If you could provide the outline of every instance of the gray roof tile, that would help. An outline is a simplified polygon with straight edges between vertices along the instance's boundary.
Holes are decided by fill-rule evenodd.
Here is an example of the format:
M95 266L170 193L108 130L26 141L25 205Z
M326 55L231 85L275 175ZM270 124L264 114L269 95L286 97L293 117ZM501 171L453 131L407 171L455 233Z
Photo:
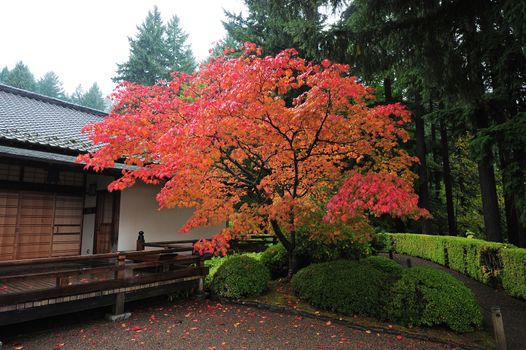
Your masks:
M84 152L97 149L89 140L87 135L81 133L81 129L88 124L102 121L106 113L44 96L23 90L17 89L0 84L0 139L25 142L38 146L49 146L66 150Z

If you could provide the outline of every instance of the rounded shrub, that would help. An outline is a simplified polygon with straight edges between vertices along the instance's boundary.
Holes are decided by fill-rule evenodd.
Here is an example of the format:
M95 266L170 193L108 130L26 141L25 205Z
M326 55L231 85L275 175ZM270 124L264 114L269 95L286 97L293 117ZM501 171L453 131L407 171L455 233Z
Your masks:
M276 243L268 246L266 250L262 254L261 261L269 270L273 278L282 277L287 275L288 267L288 253L284 246L280 243Z
M432 326L437 325L444 325L457 332L467 332L479 327L482 321L482 316L478 305L472 292L458 280L449 274L430 267L416 267L403 270L402 277L392 286L392 297L389 303L387 312L390 319L398 323L406 324Z
M230 257L223 262L219 267L212 278L211 285L212 291L221 296L232 298L238 298L258 295L266 290L271 275L265 265L259 261L247 256L239 255Z
M390 285L393 280L388 273L374 266L375 262L369 263L362 261L348 261L341 260L324 263L313 264L299 271L291 280L292 288L300 298L315 306L328 310L350 315L357 314L368 315L384 319L386 303L389 298Z
M400 278L404 269L401 265L393 260L387 258L382 256L370 256L364 259L365 263L369 264L378 270L384 273L386 278L393 282Z

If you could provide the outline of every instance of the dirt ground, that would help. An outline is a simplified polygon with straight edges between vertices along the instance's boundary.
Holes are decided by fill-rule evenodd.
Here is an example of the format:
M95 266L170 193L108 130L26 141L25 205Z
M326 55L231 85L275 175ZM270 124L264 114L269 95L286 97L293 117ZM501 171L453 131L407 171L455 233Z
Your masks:
M4 349L77 349L81 350L94 349L286 349L373 349L377 350L384 349L454 349L446 345L416 340L394 335L383 334L353 329L346 326L316 319L306 318L237 305L225 305L209 300L189 300L171 303L163 299L155 299L131 305L127 310L132 312L132 317L125 321L113 323L104 320L100 311L87 312L12 326L1 330L0 336L4 343Z

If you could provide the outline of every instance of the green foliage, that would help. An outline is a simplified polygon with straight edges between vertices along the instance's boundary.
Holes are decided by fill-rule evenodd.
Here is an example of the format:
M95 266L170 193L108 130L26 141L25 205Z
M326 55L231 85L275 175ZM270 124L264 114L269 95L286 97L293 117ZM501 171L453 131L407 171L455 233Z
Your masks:
M36 82L34 76L26 65L20 60L15 66L3 79L3 83L4 83L13 87L30 91L36 91Z
M390 319L403 324L434 326L435 325L445 325L457 332L465 332L470 331L481 326L482 316L478 305L472 292L459 281L447 273L428 267L416 267L404 270L402 276L394 285L392 289L392 298L389 303L388 310L388 315Z
M145 20L141 25L137 27L138 31L135 38L129 38L130 49L130 53L128 61L118 65L117 74L113 79L115 82L126 81L137 83L149 86L154 84L161 80L168 80L172 71L181 71L190 73L195 69L196 63L190 48L186 42L188 35L181 30L179 26L179 20L175 15L165 27L158 8L155 6L153 10L149 12Z
M393 271L396 269L386 263L382 263L378 258L366 262L346 261L342 260L316 264L311 265L301 270L293 276L291 283L294 291L301 298L315 306L332 311L350 315L357 314L368 315L380 318L385 318L384 310L389 296L390 285L394 280L387 270Z
M374 253L375 252L386 252L392 249L392 241L389 235L388 235L384 233L377 233L371 242L371 247Z
M170 71L174 71L192 73L196 67L196 61L189 44L187 44L188 34L183 31L180 27L179 18L174 15L168 22L166 26L166 40L165 38L167 53L167 59Z
M396 252L427 259L442 265L445 265L444 242L445 236L437 236L414 234L404 234L400 233L390 235L393 241L393 247Z
M299 51L301 56L310 60L315 59L322 59L322 49L320 45L324 40L324 26L327 16L322 13L322 5L327 2L318 0L313 1L281 0L262 1L246 0L244 2L247 8L248 15L244 16L226 11L227 20L223 23L228 34L234 41L243 43L247 41L253 42L262 48L265 54L275 54L284 49L294 47Z
M42 78L38 80L37 85L37 90L40 94L51 97L59 99L65 99L65 95L62 83L59 78L54 72L51 71L44 74Z
M500 255L502 259L503 269L501 277L503 286L507 292L514 296L526 299L526 249L517 248L513 249L500 249Z
M221 265L230 259L234 257L241 256L246 256L261 262L263 253L244 253L242 254L237 254L222 256L215 256L205 261L205 266L209 268L209 272L205 280L205 286L210 287L212 281L215 274Z
M394 281L398 280L401 276L403 270L402 266L393 260L380 256L370 256L362 260L366 263L370 265L376 269L384 273L386 278L390 280Z
M106 106L106 102L100 89L96 81L90 88L82 97L80 103L83 106L99 110L105 110Z
M297 229L297 245L296 252L303 266L313 263L323 262L341 259L347 259L356 260L369 255L372 253L370 240L374 237L374 231L370 225L361 218L357 218L346 223L336 222L326 222L323 218L326 214L326 203L318 203L318 210L311 211L305 220L304 224Z
M445 236L433 236L410 234L385 234L393 240L393 247L395 252L419 257L430 260L432 256L436 258L437 253L441 248L444 256L435 260L444 261L444 265L484 283L494 286L501 284L504 289L512 295L526 299L526 249L516 248L509 244L490 242L469 238Z
M458 271L484 283L496 282L499 273L502 268L502 264L498 252L500 248L504 247L503 244L484 241L480 240L457 237L448 237L445 241L445 247L447 251L448 261L448 266L452 269Z
M288 271L288 253L284 246L280 243L276 243L268 246L266 250L262 252L261 261L269 270L273 278L282 277L286 276Z
M0 71L0 83L4 83L4 82L7 77L9 73L9 70L7 66L3 66L5 67Z
M267 288L268 283L270 279L270 273L263 263L247 256L232 256L222 263L217 269L212 279L211 286L212 291L223 297L236 298L259 295L264 292Z

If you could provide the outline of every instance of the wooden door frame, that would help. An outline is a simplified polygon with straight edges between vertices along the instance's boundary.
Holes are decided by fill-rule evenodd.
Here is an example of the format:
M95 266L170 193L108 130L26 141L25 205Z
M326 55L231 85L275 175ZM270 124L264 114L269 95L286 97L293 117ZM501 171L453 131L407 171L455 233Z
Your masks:
M96 205L100 204L99 203L99 195L103 193L108 194L112 196L112 231L110 239L110 248L111 252L117 252L118 242L119 216L120 210L120 191L109 192L106 190L98 190L96 197ZM99 222L100 220L98 207L95 210L94 235L93 233L93 253L96 254L101 253L97 251L97 239Z

